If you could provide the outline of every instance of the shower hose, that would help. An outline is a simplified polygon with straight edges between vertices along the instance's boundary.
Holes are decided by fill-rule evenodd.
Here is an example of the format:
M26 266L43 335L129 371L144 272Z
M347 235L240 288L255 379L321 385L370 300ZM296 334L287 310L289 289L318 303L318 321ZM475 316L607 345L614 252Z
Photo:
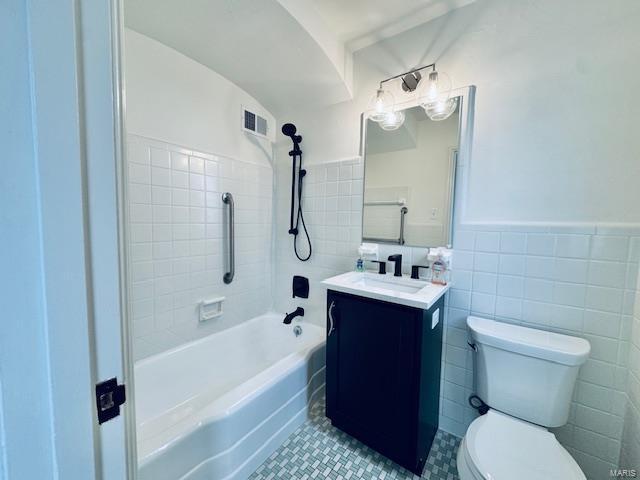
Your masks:
M294 238L294 252L297 258L301 261L307 261L311 258L312 252L312 246L309 234L306 225L302 209L302 200L303 178L306 174L306 170L302 169L302 155L301 151L298 155L298 187L297 192L298 202ZM300 223L302 224L302 228L306 237L308 248L308 252L306 256L301 256L298 250L298 236L300 231L299 228ZM292 161L296 161L295 156ZM293 178L292 182L296 180Z

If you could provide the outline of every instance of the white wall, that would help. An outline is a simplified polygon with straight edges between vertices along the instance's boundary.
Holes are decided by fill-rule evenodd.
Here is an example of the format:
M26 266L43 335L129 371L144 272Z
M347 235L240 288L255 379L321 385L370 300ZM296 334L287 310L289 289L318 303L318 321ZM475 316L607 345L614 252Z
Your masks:
M340 168L358 163L359 118L380 79L437 59L439 67L451 75L456 86L477 85L475 125L468 190L455 201L465 203L467 216L454 232L454 287L448 298L440 424L444 429L461 436L474 415L466 400L473 389L472 357L466 345L465 316L472 314L582 336L590 340L594 352L581 371L573 402L569 424L556 432L560 440L576 458L590 479L603 477L618 464L626 405L626 374L640 240L640 192L633 186L640 172L640 140L631 128L638 106L633 87L640 81L640 65L632 61L640 52L637 23L640 18L640 5L632 1L582 2L480 0L474 4L356 53L356 97L354 101L319 110L290 112L290 117L304 137L303 149L309 170L307 206L315 223L310 228L318 254L306 265L294 260L285 224L288 198L279 185L288 182L286 144L282 141L276 153L278 159L277 240L278 284L289 284L292 274L308 275L312 280L310 300L295 301L276 291L276 308L289 310L298 304L318 308L316 321L324 323L324 291L316 281L352 268L356 260L358 201L352 197L348 213L354 221L346 225L338 220L346 215L339 209L333 214L334 200L312 200L325 187L311 184L336 181L323 168ZM405 256L405 264L424 261L424 250L395 248ZM361 182L353 179L350 192L359 192ZM602 72L614 74L603 89Z
M633 184L640 171L640 139L633 131L635 87L640 81L640 64L628 60L640 56L637 32L640 4L629 0L607 2L574 0L559 2L548 0L534 2L494 0L479 0L474 3L407 32L357 52L355 69L356 89L354 101L321 110L290 112L305 132L306 159L310 163L358 156L359 138L358 116L363 111L379 80L407 69L437 60L439 68L451 75L455 86L477 85L477 103L468 216L470 221L573 222L640 222L640 210L620 209L620 205L640 203L640 194ZM540 194L540 188L555 192L552 196Z
M126 125L127 131L140 136L151 138L205 152L241 159L252 159L268 164L272 153L269 142L245 135L240 129L242 105L267 119L271 129L270 135L275 137L275 122L273 116L252 97L219 74L162 44L131 30L125 29Z
M129 238L130 268L130 307L134 328L134 356L139 359L232 326L269 310L271 306L272 222L273 174L270 142L241 132L241 105L249 107L267 119L271 128L275 128L275 120L257 101L218 74L160 43L131 31L126 31L126 78L127 100ZM236 207L236 276L230 286L221 282L227 263L227 243L224 225L225 211L221 196L227 190L234 195ZM201 300L225 296L223 317L199 323L198 307Z

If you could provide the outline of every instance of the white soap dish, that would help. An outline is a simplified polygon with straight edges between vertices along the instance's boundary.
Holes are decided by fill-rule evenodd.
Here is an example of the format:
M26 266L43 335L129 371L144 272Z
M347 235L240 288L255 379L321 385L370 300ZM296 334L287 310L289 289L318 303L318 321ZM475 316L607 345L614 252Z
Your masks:
M223 314L223 308L222 304L226 297L218 297L212 299L202 300L200 303L200 315L199 319L201 322L210 320L218 317Z

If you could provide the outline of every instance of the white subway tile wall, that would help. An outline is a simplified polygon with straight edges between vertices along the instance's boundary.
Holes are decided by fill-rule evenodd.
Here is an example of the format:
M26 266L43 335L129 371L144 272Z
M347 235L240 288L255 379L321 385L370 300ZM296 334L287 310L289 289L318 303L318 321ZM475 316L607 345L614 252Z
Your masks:
M268 311L272 303L271 287L273 170L270 165L247 162L196 151L130 134L128 138L128 165L127 178L128 194L130 305L134 334L134 357L140 359L240 323ZM221 281L227 265L226 253L225 214L221 196L226 190L233 194L236 207L236 274L233 282L228 286ZM202 300L225 296L223 317L199 323L199 305Z
M538 225L529 233L526 226L518 226L515 233L507 226L486 226L469 228L458 226L454 234L453 287L450 294L447 324L446 353L444 360L444 406L441 417L441 428L461 436L476 413L467 405L467 398L473 391L473 355L466 345L467 336L466 317L472 314L507 322L583 337L590 341L593 353L581 370L573 401L569 424L554 431L560 440L576 458L589 478L596 478L618 465L621 452L622 427L627 410L626 387L629 342L633 315L633 301L637 285L639 235L599 235L597 227L583 234L565 233L562 226L549 226L547 232L541 232ZM461 391L465 393L450 397L448 392ZM471 285L465 278L473 277Z
M640 470L640 285L636 284L634 315L631 330L630 341L628 347L628 370L626 390L627 398L627 407L624 419L624 429L622 437L622 447L620 457L620 468ZM630 255L638 256L638 245L631 245ZM640 272L636 278L640 279Z
M637 366L627 384L627 362L638 364L639 327L631 334L640 252L640 232L632 229L539 225L484 225L480 226L457 226L454 233L453 284L447 303L440 424L444 430L461 437L477 414L466 401L473 392L473 357L467 343L466 317L472 314L507 322L584 337L592 343L592 354L581 370L573 401L569 424L554 431L560 440L572 453L590 478L597 478L617 466L621 451L622 427L625 415L635 415L636 424L628 433L629 445L636 448L638 437L637 415L640 392ZM303 203L314 251L311 261L303 263L295 259L288 229L290 166L289 162L280 162L277 168L276 229L276 310L290 311L298 305L305 307L311 320L324 325L325 290L319 283L322 279L354 268L361 234L361 195L363 187L363 168L360 158L307 166ZM392 253L402 253L405 274L412 264L425 261L426 249L380 245L380 257L385 258ZM312 294L308 300L291 298L291 277L296 274L310 277ZM627 409L627 397L637 402Z

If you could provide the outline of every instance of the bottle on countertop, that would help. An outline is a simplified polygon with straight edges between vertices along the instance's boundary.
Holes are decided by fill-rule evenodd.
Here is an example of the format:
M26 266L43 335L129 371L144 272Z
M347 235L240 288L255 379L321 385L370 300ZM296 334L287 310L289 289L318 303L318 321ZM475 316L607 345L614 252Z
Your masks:
M433 262L431 268L432 273L431 282L434 284L445 285L447 284L446 277L446 264L439 258Z
M365 260L378 260L378 245L370 243L362 243L358 248L359 257L356 262L355 272L365 272Z
M442 248L433 248L429 250L428 259L431 265L431 282L435 284L444 285L448 284L450 262L451 254L450 250Z

